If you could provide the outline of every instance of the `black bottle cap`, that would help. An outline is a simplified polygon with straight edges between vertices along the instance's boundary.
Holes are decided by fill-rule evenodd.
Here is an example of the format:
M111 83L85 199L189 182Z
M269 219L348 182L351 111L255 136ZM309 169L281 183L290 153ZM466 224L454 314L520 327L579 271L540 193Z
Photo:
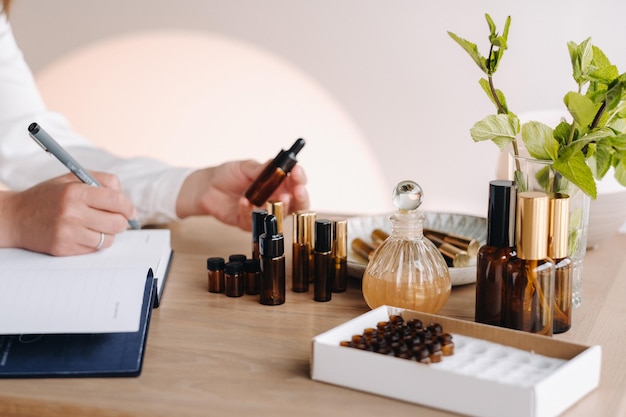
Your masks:
M230 261L232 262L227 262L225 265L225 273L229 275L242 274L243 272L243 263L238 261Z
M229 262L240 262L243 264L247 258L247 256L243 254L233 254L229 256Z
M495 247L515 247L515 226L516 204L516 187L514 181L504 180L495 180L490 182L487 230L487 245Z
M252 242L258 242L259 236L264 233L264 220L268 213L267 209L255 209L252 213Z
M259 238L259 252L262 257L276 258L284 255L284 236L278 232L278 225L276 217L270 214L265 217L265 231Z
M325 219L320 219L315 221L315 239L314 250L317 252L327 252L331 251L332 243L332 221Z
M210 270L214 271L224 269L225 262L224 258L220 257L211 257L207 259L207 269Z
M244 271L247 272L252 272L250 273L259 272L260 270L260 260L258 259L247 259L244 263Z
M287 173L290 172L297 162L296 156L300 150L304 147L305 143L304 139L300 138L296 140L296 141L288 151L281 150L278 154L273 161L275 165L280 168Z

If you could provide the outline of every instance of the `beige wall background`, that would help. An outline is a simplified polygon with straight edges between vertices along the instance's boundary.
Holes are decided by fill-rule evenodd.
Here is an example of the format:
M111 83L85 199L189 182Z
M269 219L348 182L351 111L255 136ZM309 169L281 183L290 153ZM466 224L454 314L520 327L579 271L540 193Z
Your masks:
M445 0L428 2L416 0L179 0L118 0L96 1L74 0L15 0L11 20L14 31L27 60L35 72L62 56L92 43L117 35L164 29L186 29L220 34L257 46L288 62L319 83L336 100L362 132L382 167L384 180L390 191L399 180L414 179L425 189L425 209L486 215L488 181L494 178L499 150L491 143L473 143L468 132L473 123L494 110L477 83L482 74L469 58L447 35L447 29L478 43L481 50L486 54L487 30L484 14L490 13L500 28L508 14L512 16L509 48L496 78L497 85L507 96L509 107L518 114L546 108L561 108L563 94L574 88L566 44L570 40L580 42L590 35L623 72L626 68L623 18L626 14L626 3L616 0L501 0L495 1Z

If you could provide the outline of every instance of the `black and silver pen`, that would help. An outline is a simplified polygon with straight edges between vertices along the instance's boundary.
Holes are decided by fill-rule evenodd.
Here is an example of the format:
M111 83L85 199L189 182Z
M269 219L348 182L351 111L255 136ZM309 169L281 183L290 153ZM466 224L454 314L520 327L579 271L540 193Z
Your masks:
M32 139L36 142L47 152L53 155L64 165L78 178L84 183L98 188L100 185L96 179L91 176L87 170L83 168L80 164L39 125L35 121L28 126L28 131ZM131 228L136 229L140 229L139 223L133 219L129 219L128 222Z

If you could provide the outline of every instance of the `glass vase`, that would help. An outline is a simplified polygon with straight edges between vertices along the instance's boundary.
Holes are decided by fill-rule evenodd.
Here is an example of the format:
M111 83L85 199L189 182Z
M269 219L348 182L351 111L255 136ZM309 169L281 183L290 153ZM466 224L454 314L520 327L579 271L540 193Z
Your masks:
M552 161L540 160L525 156L519 156L511 155L509 163L509 178L517 182L519 191L540 191L548 193L563 193L569 195L569 222L568 255L572 262L572 307L576 308L582 304L583 261L586 251L590 201L590 197L552 168Z

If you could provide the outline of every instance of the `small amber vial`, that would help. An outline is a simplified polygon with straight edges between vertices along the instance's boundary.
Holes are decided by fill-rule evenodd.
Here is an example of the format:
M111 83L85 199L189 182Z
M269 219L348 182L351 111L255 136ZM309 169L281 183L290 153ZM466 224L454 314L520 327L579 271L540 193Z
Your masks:
M230 297L241 297L244 293L243 265L241 262L228 262L225 266L225 294Z
M261 276L260 259L248 259L243 263L244 271L244 290L245 294L250 295L258 295L259 291Z
M212 293L220 293L224 292L225 278L225 262L224 258L218 257L212 257L207 259L208 281L208 291Z

